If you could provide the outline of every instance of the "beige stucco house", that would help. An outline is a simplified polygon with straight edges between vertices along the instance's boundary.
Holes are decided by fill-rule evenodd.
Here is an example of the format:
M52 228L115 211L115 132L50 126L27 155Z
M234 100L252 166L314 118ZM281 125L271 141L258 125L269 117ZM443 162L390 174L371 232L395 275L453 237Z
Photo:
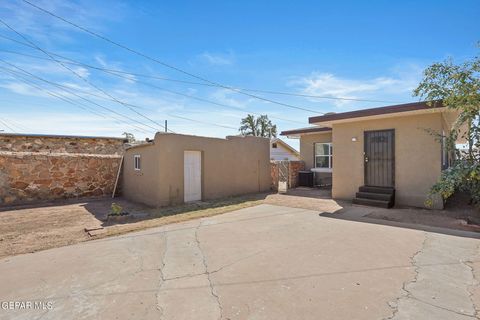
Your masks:
M128 148L125 152L122 174L122 193L127 199L159 207L180 204L186 202L205 200L265 191L269 190L271 185L269 147L269 139L249 136L229 136L224 139L167 133L157 133L154 139L146 143Z
M438 180L443 169L447 167L449 159L444 143L440 143L428 130L432 130L439 133L448 132L457 116L457 112L442 106L439 101L432 107L423 102L397 105L310 117L309 122L313 127L281 132L284 136L300 138L300 154L305 163L306 169L314 171L317 183L332 184L332 198L352 200L356 203L389 207L394 204L423 207L430 187ZM434 207L443 207L442 201L436 201Z

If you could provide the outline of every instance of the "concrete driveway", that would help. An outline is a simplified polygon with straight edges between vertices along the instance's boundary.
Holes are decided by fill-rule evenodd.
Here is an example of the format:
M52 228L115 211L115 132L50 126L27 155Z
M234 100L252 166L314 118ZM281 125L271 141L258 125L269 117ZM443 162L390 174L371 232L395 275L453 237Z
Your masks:
M0 263L0 319L285 319L473 319L477 316L476 305L480 307L480 294L475 276L480 271L479 242L471 233L460 233L456 236L398 227L320 216L318 211L269 205L262 205L213 217L152 229L137 233L2 259Z

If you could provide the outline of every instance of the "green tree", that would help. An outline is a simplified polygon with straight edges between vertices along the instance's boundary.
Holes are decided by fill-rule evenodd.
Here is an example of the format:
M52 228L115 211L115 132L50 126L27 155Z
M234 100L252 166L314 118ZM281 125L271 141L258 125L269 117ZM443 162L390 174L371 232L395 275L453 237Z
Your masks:
M126 139L129 143L132 143L136 141L136 140L133 134L131 133L125 132L121 135L124 135Z
M447 148L454 157L452 165L442 173L440 180L431 188L429 198L426 204L431 206L433 194L441 195L445 201L458 190L471 194L472 203L480 204L480 129L479 125L480 115L480 60L478 56L457 65L450 59L443 62L433 64L425 70L422 81L414 91L414 95L430 101L433 106L441 103L448 108L457 110L459 114L450 131L443 138L442 133L433 133L438 137L447 140ZM466 142L467 150L457 150L455 144L459 137Z
M277 136L277 127L269 119L267 115L262 115L257 118L249 113L247 116L241 120L241 125L239 129L242 135L247 135L263 137L270 138Z

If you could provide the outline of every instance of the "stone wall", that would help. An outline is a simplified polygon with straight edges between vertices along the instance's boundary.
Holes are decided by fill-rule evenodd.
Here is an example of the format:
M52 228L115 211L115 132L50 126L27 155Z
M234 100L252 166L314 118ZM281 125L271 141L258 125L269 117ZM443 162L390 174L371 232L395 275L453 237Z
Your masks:
M288 188L296 188L298 185L298 172L305 169L305 165L303 161L288 161L288 176L289 174L288 183ZM279 167L279 161L271 161L271 176L272 180L271 187L272 190L278 190Z
M111 195L115 182L120 163L123 146L123 140L119 139L88 138L74 137L49 137L6 135L0 135L0 205L7 205L68 198Z
M306 164L302 161L290 161L289 164L289 188L294 188L298 187L298 183L299 181L298 176L300 171L304 170Z
M63 136L41 135L2 134L0 134L0 151L17 152L40 152L63 153L96 154L119 155L123 154L124 148L123 149L124 140L117 138L91 137Z

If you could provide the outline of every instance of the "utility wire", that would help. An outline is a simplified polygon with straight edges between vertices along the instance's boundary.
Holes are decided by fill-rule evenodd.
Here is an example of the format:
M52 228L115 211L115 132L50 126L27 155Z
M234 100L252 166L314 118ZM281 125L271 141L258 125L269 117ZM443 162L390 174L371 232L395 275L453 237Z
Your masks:
M15 79L19 80L32 87L38 90L63 101L68 103L74 106L103 118L107 118L102 114L95 111L96 110L91 110L83 105L68 98L59 94L54 93L41 87L37 85L31 81L26 79L14 72L9 69L0 66L0 68L11 74ZM115 122L119 123L123 122L132 127L135 128L134 130L144 133L150 133L144 129L140 127L118 119L112 116Z
M68 93L83 99L96 105L101 106L91 101L76 94L69 89L62 89L66 87L56 83L35 75L31 73L26 70L21 68L1 59L0 61L16 68L26 74L34 78L47 83L51 85L56 86ZM190 121L224 128L238 130L237 128L232 127L204 121L198 120L172 114L168 114L169 116ZM2 69L12 72L12 70L4 67L0 67ZM141 107L131 104L126 103L132 107L140 108ZM113 112L109 108L103 107L110 111Z
M210 80L177 67L167 63L136 50L130 48L126 46L88 29L66 19L31 2L27 0L23 0L23 2L70 25L87 33L125 50L168 68L202 81L213 85L222 88L266 102L272 103L295 109L301 110L318 114L326 114L317 111L280 102L245 92L239 89Z
M8 119L4 117L4 120L8 122L15 127L25 132L31 131L31 130L20 123L16 121L11 120L13 119Z
M0 124L2 124L7 128L9 129L14 133L18 132L16 131L10 126L9 126L7 122L1 119L0 120Z
M198 97L193 95L187 94L172 90L163 88L153 84L139 80L136 80L138 83L166 92L176 95L182 96L191 99L199 101L226 108L234 109L258 115L263 115L257 112L246 110L242 108L220 103L207 99ZM83 63L61 55L49 52L52 56L53 55L68 61L61 61L64 63L68 63L80 66L91 67L99 70L114 76L128 80L132 80L128 76L124 75L119 72L103 68L93 67ZM304 125L304 122L297 121L289 119L274 116L270 116L270 118ZM142 108L144 107L141 107L126 103L131 107ZM51 60L50 59L38 57L41 59ZM36 47L25 44L28 46L34 48ZM111 99L105 98L109 101Z
M28 79L26 79L25 75L17 71L7 68L0 66L0 69L6 72L15 79L19 80L28 85L36 89L49 95L59 99L70 104L74 105L74 101L58 93L55 93L49 90L43 88L32 81ZM106 118L104 114L90 109L85 106L78 103L78 107L86 111L91 112L98 116Z
M146 116L140 112L129 106L123 102L117 99L104 90L94 84L60 61L55 58L55 57L44 50L24 36L24 35L17 31L0 18L0 23L2 24L15 33L19 36L37 49L41 51L46 55L66 69L88 84L112 99L116 102L120 104L125 106L135 113L144 118L164 129L166 128L163 125L152 119ZM173 133L173 131L169 130L170 131Z
M56 62L75 74L76 75L89 84L99 90L107 96L114 100L116 102L120 103L125 106L132 110L132 104L127 103L118 101L118 100L101 89L90 83L90 82L73 70L65 65L62 61L55 59L54 56L47 52L42 49L30 41L25 37L21 34L12 28L10 26L0 19L0 23L4 24L6 26L11 30L20 36L26 41L33 45L37 49L43 52ZM237 128L235 128L223 125L220 125L213 123L206 122L185 117L169 115L181 119L212 125L225 128L237 130ZM141 113L134 111L138 114ZM162 125L163 129L165 127ZM172 132L174 131L168 130ZM152 121L154 120L149 119ZM139 106L134 106L137 107Z
M20 79L29 85L37 89L50 95L82 109L95 114L99 116L103 117L105 116L93 110L91 110L83 105L76 103L66 97L60 95L44 89L36 85L25 79ZM143 126L147 126L157 132L157 128L145 124L135 119L117 112L107 107L105 107L79 95L78 95L73 92L63 89L64 91L88 102L120 116L125 118L131 121L138 123ZM47 80L37 76L23 69L5 61L0 59L0 61L8 64L29 75L34 78L50 84L55 85L55 84ZM120 120L121 121L133 127L138 129L144 133L149 133L145 129L136 125ZM11 74L15 74L15 72L8 68L0 67ZM17 77L18 80L18 73L16 73Z
M211 125L225 128L230 129L234 129L232 130L238 131L238 128L233 127L229 126L223 125L218 124L204 121L195 119L193 119L181 116L171 114L167 114L172 117L186 120L203 124Z
M338 100L362 102L391 103L402 103L398 101L382 100L352 98L329 96L323 96L280 91L255 89L239 87L235 87L236 89L244 91L263 93L299 97L319 99ZM212 87L218 87L215 85L192 81L169 78L121 70L101 67L90 65L85 63L69 61L61 61L70 64L84 67L101 71L106 71L138 77L146 78L165 81L194 85L198 85ZM0 49L1 52L9 53L43 60L49 60L49 59L16 51ZM34 48L26 43L1 35L0 37L10 40L29 47ZM54 54L56 56L60 55Z

